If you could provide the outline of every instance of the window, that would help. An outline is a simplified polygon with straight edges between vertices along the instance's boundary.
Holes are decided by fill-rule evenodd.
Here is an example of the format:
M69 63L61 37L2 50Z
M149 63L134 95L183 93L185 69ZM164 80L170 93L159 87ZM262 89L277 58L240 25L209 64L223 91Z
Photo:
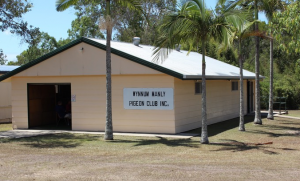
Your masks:
M202 82L195 82L195 94L201 94L202 92Z
M238 81L233 81L231 82L232 86L232 91L237 91L238 89Z

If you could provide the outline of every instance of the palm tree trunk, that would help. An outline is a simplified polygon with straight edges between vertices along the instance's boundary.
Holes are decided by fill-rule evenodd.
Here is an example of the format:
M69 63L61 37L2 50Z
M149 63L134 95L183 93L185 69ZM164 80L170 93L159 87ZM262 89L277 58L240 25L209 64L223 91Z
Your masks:
M255 115L254 124L262 124L260 108L260 92L259 75L259 37L256 36L255 39L256 48L255 57ZM257 0L255 2L255 20L258 20L258 13ZM255 23L255 31L258 32L258 23Z
M107 35L106 40L107 38L106 45L106 119L105 136L104 140L113 140L113 133L112 116L112 112L111 89L111 83L112 85L111 78L111 46L110 44L112 31L112 27L110 13L110 0L106 0L106 10L107 12L106 17Z
M267 119L274 120L273 113L273 39L271 39L270 42L270 77L269 94L269 107Z
M245 131L244 120L244 105L243 88L243 62L241 50L241 41L239 41L239 56L240 72L240 118L239 127L239 131Z
M202 39L202 126L201 137L201 141L199 141L203 144L208 144L209 142L208 137L207 124L207 120L206 103L206 84L205 71L206 67L205 56L205 40Z

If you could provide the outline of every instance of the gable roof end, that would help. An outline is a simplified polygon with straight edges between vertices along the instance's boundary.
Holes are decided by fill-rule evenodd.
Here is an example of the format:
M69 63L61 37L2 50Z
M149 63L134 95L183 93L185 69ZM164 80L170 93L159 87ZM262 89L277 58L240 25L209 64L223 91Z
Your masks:
M105 51L107 46L84 37L80 38L75 40L59 48L40 57L19 67L14 70L7 73L1 76L0 77L0 81L2 81L15 75L31 67L48 59L82 42L93 46L103 50ZM163 67L151 62L144 61L144 60L129 54L123 52L113 48L111 48L111 53L130 60L132 61L148 67L161 72L175 77L181 79L183 79L183 75L174 71L171 70Z

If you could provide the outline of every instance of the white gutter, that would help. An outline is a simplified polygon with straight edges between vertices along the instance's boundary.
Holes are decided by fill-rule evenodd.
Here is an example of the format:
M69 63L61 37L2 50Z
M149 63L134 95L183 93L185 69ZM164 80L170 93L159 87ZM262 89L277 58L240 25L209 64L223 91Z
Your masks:
M239 80L240 78L240 76L217 76L207 75L206 78L206 80ZM202 79L202 76L200 75L183 75L183 79L192 80ZM246 79L253 79L254 81L255 77L253 76L245 76L243 77L244 81ZM260 76L260 79L264 79L265 78L264 76Z

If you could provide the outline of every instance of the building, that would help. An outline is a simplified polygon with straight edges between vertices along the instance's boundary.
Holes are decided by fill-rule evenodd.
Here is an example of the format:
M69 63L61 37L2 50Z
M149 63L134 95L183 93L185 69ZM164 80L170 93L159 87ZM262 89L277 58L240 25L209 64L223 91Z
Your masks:
M174 51L170 54L168 59L161 64L152 62L153 47L141 45L136 46L130 43L111 42L112 50L112 92L113 126L116 132L173 133L181 132L201 127L201 55L192 51L188 56L186 51ZM105 62L106 56L106 41L102 40L86 38L80 38L64 46L10 72L0 77L0 81L12 83L12 99L13 129L19 129L35 128L55 123L56 116L54 106L60 99L65 105L71 98L72 106L72 130L104 131L105 127L106 105L106 66ZM207 116L209 124L227 120L239 116L239 68L211 58L206 57L207 66L206 70L207 86ZM244 70L244 87L245 113L253 111L253 95L255 74Z
M12 116L11 99L11 83L9 82L0 82L0 123L12 122L11 121ZM9 72L19 67L20 66L12 66L0 65L0 76Z

